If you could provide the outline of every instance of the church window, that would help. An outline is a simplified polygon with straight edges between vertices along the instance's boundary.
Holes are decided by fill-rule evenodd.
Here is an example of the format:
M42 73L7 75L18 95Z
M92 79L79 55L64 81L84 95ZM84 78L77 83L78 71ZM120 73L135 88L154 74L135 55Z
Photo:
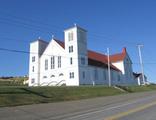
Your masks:
M58 68L61 68L61 56L58 56Z
M73 51L73 46L69 46L69 53L72 53Z
M35 62L35 56L32 57L32 62Z
M73 40L73 32L72 31L68 33L68 40L71 41Z
M73 77L74 79L74 72L70 72L69 76L71 80Z
M45 70L48 70L48 59L46 59L45 62Z
M51 69L54 69L55 67L55 57L53 55L51 58Z
M73 60L71 56L70 61L71 66L73 64Z

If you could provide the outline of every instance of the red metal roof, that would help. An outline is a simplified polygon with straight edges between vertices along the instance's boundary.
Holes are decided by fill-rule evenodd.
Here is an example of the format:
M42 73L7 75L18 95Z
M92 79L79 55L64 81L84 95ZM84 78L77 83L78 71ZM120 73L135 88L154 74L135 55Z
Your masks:
M122 61L125 59L127 53L126 48L123 48L122 53L114 54L115 55L110 55L110 59L111 63L115 62Z
M100 63L99 65L99 62L103 64L105 64L101 66L107 66L108 62L107 59L107 55L102 54L91 50L88 50L88 59L95 61L94 62L95 63L91 62L94 64L91 64L96 66L95 62L96 60L97 62L97 66L101 65ZM110 56L110 62L113 63L111 62L115 62L119 61L124 60L124 59L126 55L126 48L123 48L122 53L111 55ZM65 48L64 42L54 39L61 47ZM111 64L110 64L110 67L115 70L118 71L122 72L118 69L118 68Z
M103 54L95 52L95 51L88 50L88 58L93 59L99 61L107 62L107 56Z
M88 50L88 59L94 60L94 61L97 61L97 64L95 64L95 62L92 65L98 66L101 65L101 66L104 66L107 67L108 66L108 57L105 55L104 54L98 53L94 51ZM110 64L111 69L114 69L114 70L122 72L116 67L114 65ZM99 64L99 62L102 63L102 64ZM102 65L103 64L103 65Z

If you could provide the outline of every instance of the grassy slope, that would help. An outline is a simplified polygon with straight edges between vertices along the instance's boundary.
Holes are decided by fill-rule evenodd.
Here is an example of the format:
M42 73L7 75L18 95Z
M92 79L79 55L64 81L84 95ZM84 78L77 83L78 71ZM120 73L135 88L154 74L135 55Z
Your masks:
M124 87L124 89L128 92L123 92L117 89L113 88L106 87L102 86L96 86L94 87L90 86L72 87L26 87L6 86L1 86L0 89L0 106L12 106L28 104L44 103L53 102L64 101L71 100L75 100L89 98L104 96L108 96L121 94L131 92L138 92L145 91L156 90L156 86L146 86L138 87L140 86Z
M156 85L148 85L144 86L127 86L129 87L125 86L117 86L120 88L128 92L128 93L139 92L149 91L156 90Z
M119 90L113 89L115 88L110 88L102 86L94 87L55 87L21 87L9 86L11 87L5 86L1 86L0 89L0 106L12 106L25 104L42 103L54 102L71 100L75 100L89 98L97 97L102 96L107 96L119 94L124 93Z

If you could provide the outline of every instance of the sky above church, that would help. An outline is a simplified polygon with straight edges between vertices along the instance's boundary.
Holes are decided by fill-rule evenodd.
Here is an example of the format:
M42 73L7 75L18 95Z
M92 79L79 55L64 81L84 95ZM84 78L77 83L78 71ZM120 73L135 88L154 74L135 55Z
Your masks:
M17 76L28 75L29 59L29 54L23 52L3 51L2 48L8 49L10 50L29 51L29 46L30 42L35 40L40 37L42 39L49 42L52 38L52 34L58 39L63 41L64 37L63 30L76 24L84 28L88 31L88 48L97 51L101 53L105 53L108 46L111 54L121 52L123 47L126 47L129 55L132 60L133 64L133 70L136 72L141 72L138 53L137 45L142 43L143 47L141 49L143 58L144 66L144 70L146 75L151 82L156 82L155 68L156 68L156 25L156 0L1 0L0 3L0 76Z

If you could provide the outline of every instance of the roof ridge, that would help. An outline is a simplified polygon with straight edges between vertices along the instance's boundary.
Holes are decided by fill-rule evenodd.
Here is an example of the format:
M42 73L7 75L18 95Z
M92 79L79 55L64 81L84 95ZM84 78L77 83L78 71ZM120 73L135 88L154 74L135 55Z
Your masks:
M123 61L125 59L127 52L126 48L125 47L123 48L121 53L118 53L110 55L110 61L113 62Z
M65 48L64 41L59 40L55 38L52 39L57 42L62 48Z
M91 50L88 49L88 51L94 52L95 53L106 57L108 55L106 55L102 53Z

